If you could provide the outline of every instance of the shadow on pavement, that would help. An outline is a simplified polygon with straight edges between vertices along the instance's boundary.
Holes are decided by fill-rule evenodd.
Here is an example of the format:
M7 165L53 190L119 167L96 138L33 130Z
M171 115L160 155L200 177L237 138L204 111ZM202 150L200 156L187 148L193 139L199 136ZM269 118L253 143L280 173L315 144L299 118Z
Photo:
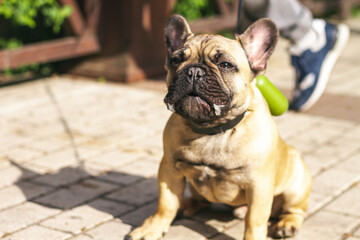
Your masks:
M150 215L156 210L157 196L157 182L156 178L147 178L114 171L107 172L99 175L95 175L89 172L81 166L69 167L65 167L54 173L46 174L39 174L15 162L11 162L11 164L21 170L21 175L15 185L21 190L27 200L41 205L47 207L63 210L67 210L86 205L102 212L110 214L115 218L119 218L123 223L131 225L133 228L139 225ZM233 220L232 210L228 207L223 206L219 208L210 208L199 213L192 218L187 219L177 217L171 226L182 226L200 234L209 239L213 236L220 240L236 240L225 234L220 232L214 227L205 223L209 221L214 220L225 224ZM45 188L45 191L38 191L36 187L29 187L29 185L23 183L29 183L40 188Z

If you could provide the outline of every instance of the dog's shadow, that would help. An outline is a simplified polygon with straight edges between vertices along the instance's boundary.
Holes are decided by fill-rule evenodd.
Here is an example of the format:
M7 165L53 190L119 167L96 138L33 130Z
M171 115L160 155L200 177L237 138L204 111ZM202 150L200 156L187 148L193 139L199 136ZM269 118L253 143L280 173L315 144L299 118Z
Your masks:
M156 210L157 200L157 182L156 178L147 178L120 172L112 171L100 174L93 174L86 170L82 166L74 167L65 167L56 172L47 174L39 174L17 163L11 162L13 166L21 170L21 174L15 184L22 192L28 201L50 208L62 210L69 210L86 205L101 212L109 214L134 228L139 225ZM191 234L188 236L194 236L199 235L199 238L222 240L229 240L242 239L242 235L235 238L221 232L225 225L230 225L234 221L234 217L230 208L225 206L215 205L215 206L201 212L190 218L185 218L177 217L174 221L168 233L164 239L179 239L178 234ZM120 240L124 236L119 236Z

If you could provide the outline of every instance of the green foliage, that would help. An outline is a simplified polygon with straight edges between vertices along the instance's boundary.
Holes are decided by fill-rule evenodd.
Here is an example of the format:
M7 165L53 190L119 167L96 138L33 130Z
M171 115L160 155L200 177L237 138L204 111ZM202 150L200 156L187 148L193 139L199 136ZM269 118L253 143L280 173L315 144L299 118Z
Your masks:
M354 17L359 17L360 15L360 6L356 6L352 8L351 12L351 16Z
M234 39L234 31L232 30L224 30L219 32L218 33L218 34L230 39Z
M44 21L47 26L51 26L54 33L58 33L64 20L72 13L72 8L69 6L65 6L61 7L56 0L2 0L0 7L0 15L4 16L6 19L10 19L15 26L26 26L33 29L36 27L36 18L39 12L44 16Z
M215 13L212 3L210 0L178 0L175 5L174 8L174 12L183 16L188 20L192 20L204 17L206 16L206 17L214 15Z
M10 69L8 68L3 70L3 74L8 77L29 72L37 73L43 75L47 75L51 73L53 69L52 65L48 63L44 64L31 64L22 66L15 69Z
M0 49L15 49L20 47L27 43L42 40L51 39L60 34L61 27L66 18L70 16L73 10L71 6L62 6L55 0L2 0L0 6L0 14L4 19L6 21L2 21L0 33ZM5 69L2 73L6 76L10 76L27 72L34 72L42 74L48 74L52 68L50 64L32 64L30 65L22 66L16 69Z
M21 41L15 38L13 38L7 39L0 37L0 49L15 49L20 47L24 44Z

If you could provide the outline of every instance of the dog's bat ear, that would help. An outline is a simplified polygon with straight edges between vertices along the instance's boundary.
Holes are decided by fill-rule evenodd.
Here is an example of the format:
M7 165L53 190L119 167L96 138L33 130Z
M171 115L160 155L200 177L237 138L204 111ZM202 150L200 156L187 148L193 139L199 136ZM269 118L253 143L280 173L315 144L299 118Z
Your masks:
M275 48L278 38L278 30L275 24L271 20L267 19L260 19L254 23L241 35L235 37L239 40L243 47L249 60L250 66L255 73L258 73L266 69L267 62L270 56Z
M185 19L185 18L179 15L172 15L168 20L165 29L165 42L166 44L168 57L181 46L190 35L192 35L191 29L190 29L189 25Z

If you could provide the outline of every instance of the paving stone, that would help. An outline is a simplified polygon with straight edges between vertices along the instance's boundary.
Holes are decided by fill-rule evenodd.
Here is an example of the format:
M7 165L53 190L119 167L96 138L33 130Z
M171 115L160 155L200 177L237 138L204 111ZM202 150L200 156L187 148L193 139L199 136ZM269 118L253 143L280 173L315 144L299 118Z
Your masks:
M80 155L82 159L93 159L96 155L96 157L100 155L100 154L104 154L117 150L118 148L120 136L106 136L104 137L93 137L88 139L87 141L77 144L77 148Z
M325 209L335 212L356 216L360 217L360 185L358 182L358 184L351 188L325 207Z
M6 168L11 167L11 163L9 159L8 158L4 156L0 156L0 170Z
M298 234L294 239L299 240L310 239L323 240L336 239L340 239L344 234L348 232L360 223L360 218L345 215L331 212L323 210L317 213L306 220L300 230Z
M111 172L107 172L97 177L100 179L125 186L138 182L144 179L143 177L134 175L126 174L121 172L113 171L109 171Z
M97 199L93 201L86 204L96 209L110 214L114 216L114 217L128 212L134 209L134 207L132 206L117 202L105 199Z
M125 224L118 219L114 219L114 220L104 223L100 225L93 229L92 229L85 233L91 237L91 239L102 240L117 240L122 239L126 236L125 235L129 233L131 229L131 225Z
M108 220L113 219L111 215L95 209L89 206L83 205L85 206L80 206L70 210L68 210L52 218L46 220L41 223L41 225L49 228L67 232L70 232L74 234L78 234L90 229L99 224Z
M66 167L73 166L79 164L79 162L74 153L74 150L71 148L67 149L65 149L45 156L32 161L31 160L31 164L36 165L37 165L48 170L48 172L54 172Z
M120 148L126 150L126 151L141 152L147 155L152 156L151 160L153 160L156 162L160 162L162 158L163 154L162 139L162 130L157 133L155 133L155 131L153 136L149 136L142 139L137 139L136 141L132 141L129 143L120 143Z
M128 164L120 169L122 170L121 171L126 174L131 175L145 177L156 177L158 172L159 165L160 164L145 160L136 160L132 163Z
M90 173L80 167L67 167L63 168L58 171L48 174L39 176L39 177L33 179L33 181L57 187L71 184L85 178L90 176Z
M360 151L357 152L357 153L349 157L345 160L340 163L336 166L337 168L347 172L350 174L357 174L359 173L360 165L360 160L359 162L360 156Z
M90 162L94 162L98 164L110 166L108 167L119 167L132 162L139 158L139 153L133 152L126 152L118 150L110 152L109 152L89 160Z
M68 239L71 240L95 240L93 238L84 234L79 234L81 235L78 235L75 237Z
M304 161L312 176L313 177L319 174L325 168L329 166L329 164L327 160L326 161L322 158L314 155L313 152L309 152L311 153L306 153L302 154L302 157Z
M308 208L306 212L307 216L308 215L312 214L320 209L332 200L334 196L330 195L322 194L312 191L310 195L310 200Z
M205 240L212 235L216 233L216 230L215 230L210 227L195 221L189 220L183 219L185 220L179 220L174 222L174 223L170 228L167 234L163 237L164 239L165 240L181 240L185 239L190 240Z
M42 152L30 149L25 147L20 146L15 148L14 148L6 153L6 157L11 160L15 162L20 163L27 161L33 160L33 159L41 157L43 154Z
M157 201L154 201L150 203L142 206L133 211L122 216L120 216L120 218L124 223L129 224L133 226L140 226L146 218L147 218L156 212L157 206Z
M16 205L17 205L28 200L30 200L51 190L52 188L45 186L43 186L29 182L20 182L15 185L10 186L4 188L0 190L0 210Z
M90 159L100 155L101 154L107 151L112 150L111 148L105 147L99 147L82 145L78 145L77 147L77 151L80 157L80 159ZM109 170L109 167L108 168Z
M45 154L49 154L53 152L58 151L65 148L69 148L70 146L70 142L69 140L61 139L51 136L52 137L43 138L39 139L35 139L32 141L26 144L26 146L39 150L45 153Z
M37 176L46 174L50 174L57 170L51 170L44 166L39 166L41 165L34 164L31 162L24 162L23 164L22 162L20 166L19 164L19 168L23 169L23 171L28 171L32 173L34 175L32 176Z
M350 137L344 136L345 137L336 138L335 140L328 144L321 146L314 151L308 154L311 159L310 161L307 161L307 164L311 164L311 166L316 168L325 169L335 164L340 161L344 160L355 153L360 147L360 141ZM318 167L314 166L315 164L322 165Z
M28 143L30 140L31 142L31 138L17 134L12 133L8 133L6 134L2 134L0 140L0 146L1 146L0 150L3 151L8 151L17 146Z
M233 208L225 205L219 204L213 204L210 208L202 210L202 211L197 214L193 216L193 218L206 224L207 225L212 227L218 231L221 232L227 229L241 221L234 216L233 212Z
M360 237L360 227L359 225L355 231L354 231L353 235L357 237Z
M23 143L23 144L27 144L31 142L34 139L38 139L50 137L63 133L65 133L65 129L63 125L60 120L55 121L46 123L40 122L39 122L35 119L31 122L30 119L26 119L26 123L25 121L23 121L23 125L18 129L24 137L26 137L31 140L29 140Z
M35 203L27 202L27 203L8 209L4 210L0 212L0 237L7 234L20 230L49 217L55 215L59 213L59 210L46 207L40 205Z
M19 165L17 166L12 163L12 166L6 168L0 169L0 188L13 184L22 180L30 178L36 175L37 174L33 172L26 169L21 168L21 166Z
M323 144L327 143L329 140L339 136L343 130L342 128L336 128L332 126L332 124L319 123L315 123L305 131L303 131L295 136L289 139L290 144L294 146L304 152L307 152L312 151L316 149Z
M243 221L239 222L228 229L224 231L224 232L217 235L210 239L215 240L232 240L243 239L245 229L245 225Z
M339 194L343 191L350 187L351 185L360 180L360 175L357 173L353 173L337 168L332 168L320 174L316 177L313 180L312 190L315 192L319 193L324 195L335 196Z
M147 179L138 183L135 184L128 187L121 188L121 189L113 193L106 196L106 198L107 198L122 202L127 204L139 206L156 199L158 195L158 191L157 180L153 178L149 179Z
M68 209L85 202L112 190L117 188L117 186L111 184L98 181L90 179L79 182L79 183L72 185L67 188L62 188L57 191L43 197L34 200L38 203L62 209Z
M278 126L280 134L280 136L286 140L293 136L296 136L304 131L304 129L309 129L313 124L315 120L311 117L307 115L299 114L300 113L287 112L287 113L279 117L274 118Z
M40 226L36 225L34 225L22 230L2 239L3 240L35 240L33 239L40 240L49 240L53 239L54 240L58 240L67 239L72 236L71 234L58 231Z
M350 130L352 131L348 131L346 134L345 132L345 135L359 140L360 138L360 124L357 125Z

